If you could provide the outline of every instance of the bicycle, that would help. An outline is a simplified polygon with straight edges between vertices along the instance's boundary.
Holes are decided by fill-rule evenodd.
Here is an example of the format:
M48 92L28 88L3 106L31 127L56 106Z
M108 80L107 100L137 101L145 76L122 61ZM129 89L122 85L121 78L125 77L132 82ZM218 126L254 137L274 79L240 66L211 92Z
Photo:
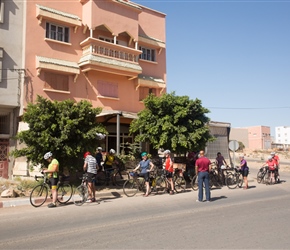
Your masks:
M129 175L133 178L126 180L123 186L123 190L124 194L128 197L133 197L139 191L146 193L146 189L145 180L144 178L139 176L138 173L134 172L130 172ZM166 185L163 178L158 174L160 170L155 170L150 172L149 183L151 189L151 193L164 193L166 188Z
M118 166L116 166L116 167L108 169L101 170L97 173L95 185L98 186L103 186L111 180L112 184L116 186L120 187L124 185L125 181L129 179L129 174L126 170L122 169Z
M234 170L234 172L230 172L225 176L225 180L226 184L229 189L235 189L237 187L241 188L243 184L243 178L242 173L241 173L239 168L237 167L235 167Z
M77 187L76 188L72 197L72 199L75 205L80 206L84 204L87 200L89 195L88 190L88 183L87 179L88 179L87 173L86 173L80 178L81 180L81 184Z
M186 181L183 175L183 170L181 169L176 168L174 171L173 179L175 190L177 193L184 192L186 188Z
M260 183L265 184L266 182L268 170L268 166L263 166L265 167L261 167L258 172L257 175L257 182Z
M43 182L33 188L30 194L30 201L31 205L35 207L39 207L45 203L47 199L48 195L48 190L50 190L49 180L48 180L46 174L45 176L43 172L41 172L42 176L35 176L35 181L40 181L37 179L43 179ZM60 176L60 179L57 185L57 190L58 194L57 198L57 202L61 204L66 204L71 198L73 193L73 189L71 185L71 184L68 183L68 178L70 177L64 176ZM52 193L50 196L51 200L52 198Z
M211 190L213 186L220 188L223 186L221 175L220 174L222 173L217 172L217 168L215 166L209 173L209 186ZM191 183L190 183L193 190L196 191L198 190L198 175L194 175L191 180ZM227 174L228 172L228 168L224 169L221 171L226 171ZM216 163L211 163L214 164Z
M223 184L222 181L221 172L218 172L216 165L214 166L216 167L212 167L210 172L209 175L209 185L211 190L213 186L214 186L218 188L222 188Z

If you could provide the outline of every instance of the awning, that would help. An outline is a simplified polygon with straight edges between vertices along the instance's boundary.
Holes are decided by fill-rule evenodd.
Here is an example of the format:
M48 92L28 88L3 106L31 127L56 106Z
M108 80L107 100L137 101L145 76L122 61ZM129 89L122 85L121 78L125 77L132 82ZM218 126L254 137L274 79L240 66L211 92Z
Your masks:
M96 116L96 117L100 117L112 115L118 115L118 114L123 117L126 118L132 119L136 119L138 118L137 113L129 112L125 111L109 110L103 110L101 113Z

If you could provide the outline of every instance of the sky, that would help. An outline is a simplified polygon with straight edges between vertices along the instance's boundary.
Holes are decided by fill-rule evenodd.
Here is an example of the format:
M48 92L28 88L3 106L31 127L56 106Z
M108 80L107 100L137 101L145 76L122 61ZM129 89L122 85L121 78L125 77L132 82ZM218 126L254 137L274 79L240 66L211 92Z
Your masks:
M213 121L230 123L232 127L267 126L271 127L271 135L275 137L275 126L290 126L290 0L233 0L229 1L211 0L189 0L185 1L179 0L134 0L134 2L166 14L166 53L167 75L167 93L174 92L179 96L187 95L193 100L198 99L202 100L202 106L209 109L208 117Z

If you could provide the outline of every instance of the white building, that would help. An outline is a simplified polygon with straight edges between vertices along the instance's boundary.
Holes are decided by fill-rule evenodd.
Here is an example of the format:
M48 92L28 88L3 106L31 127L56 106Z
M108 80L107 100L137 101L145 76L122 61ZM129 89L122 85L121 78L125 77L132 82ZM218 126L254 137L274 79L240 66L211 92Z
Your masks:
M286 148L290 147L290 126L278 126L280 127L275 127L275 143L284 147L285 148Z

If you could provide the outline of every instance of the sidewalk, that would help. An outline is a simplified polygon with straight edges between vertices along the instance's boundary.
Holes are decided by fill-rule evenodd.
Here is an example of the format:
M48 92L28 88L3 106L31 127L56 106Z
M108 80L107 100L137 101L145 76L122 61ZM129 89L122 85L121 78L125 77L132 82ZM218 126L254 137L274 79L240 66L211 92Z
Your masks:
M15 207L27 205L31 205L29 197L20 197L4 198L0 197L0 209L3 208ZM104 188L103 190L97 191L96 192L96 197L97 201L98 199L106 197L110 198L114 197L116 198L124 196L122 188ZM46 203L50 203L51 202L49 198L48 198ZM72 200L68 201L71 202L71 201ZM46 204L42 205L45 206L45 205Z
M17 207L27 205L31 205L30 202L29 197L24 197L8 198L4 198L0 197L0 209L2 208ZM116 188L114 186L110 186L99 191L96 191L96 199L98 200L105 197L110 199L113 198L120 198L124 197L124 195L122 187ZM254 171L250 171L250 173L248 177L248 181L251 182L255 182L256 180L256 176L257 170L255 169L251 169ZM191 189L189 184L187 184L187 190L188 190L192 191L193 190ZM47 204L51 201L48 199ZM193 192L197 192L195 191L193 191ZM71 201L72 200L68 201L71 202ZM45 205L46 204L42 205L45 206Z

